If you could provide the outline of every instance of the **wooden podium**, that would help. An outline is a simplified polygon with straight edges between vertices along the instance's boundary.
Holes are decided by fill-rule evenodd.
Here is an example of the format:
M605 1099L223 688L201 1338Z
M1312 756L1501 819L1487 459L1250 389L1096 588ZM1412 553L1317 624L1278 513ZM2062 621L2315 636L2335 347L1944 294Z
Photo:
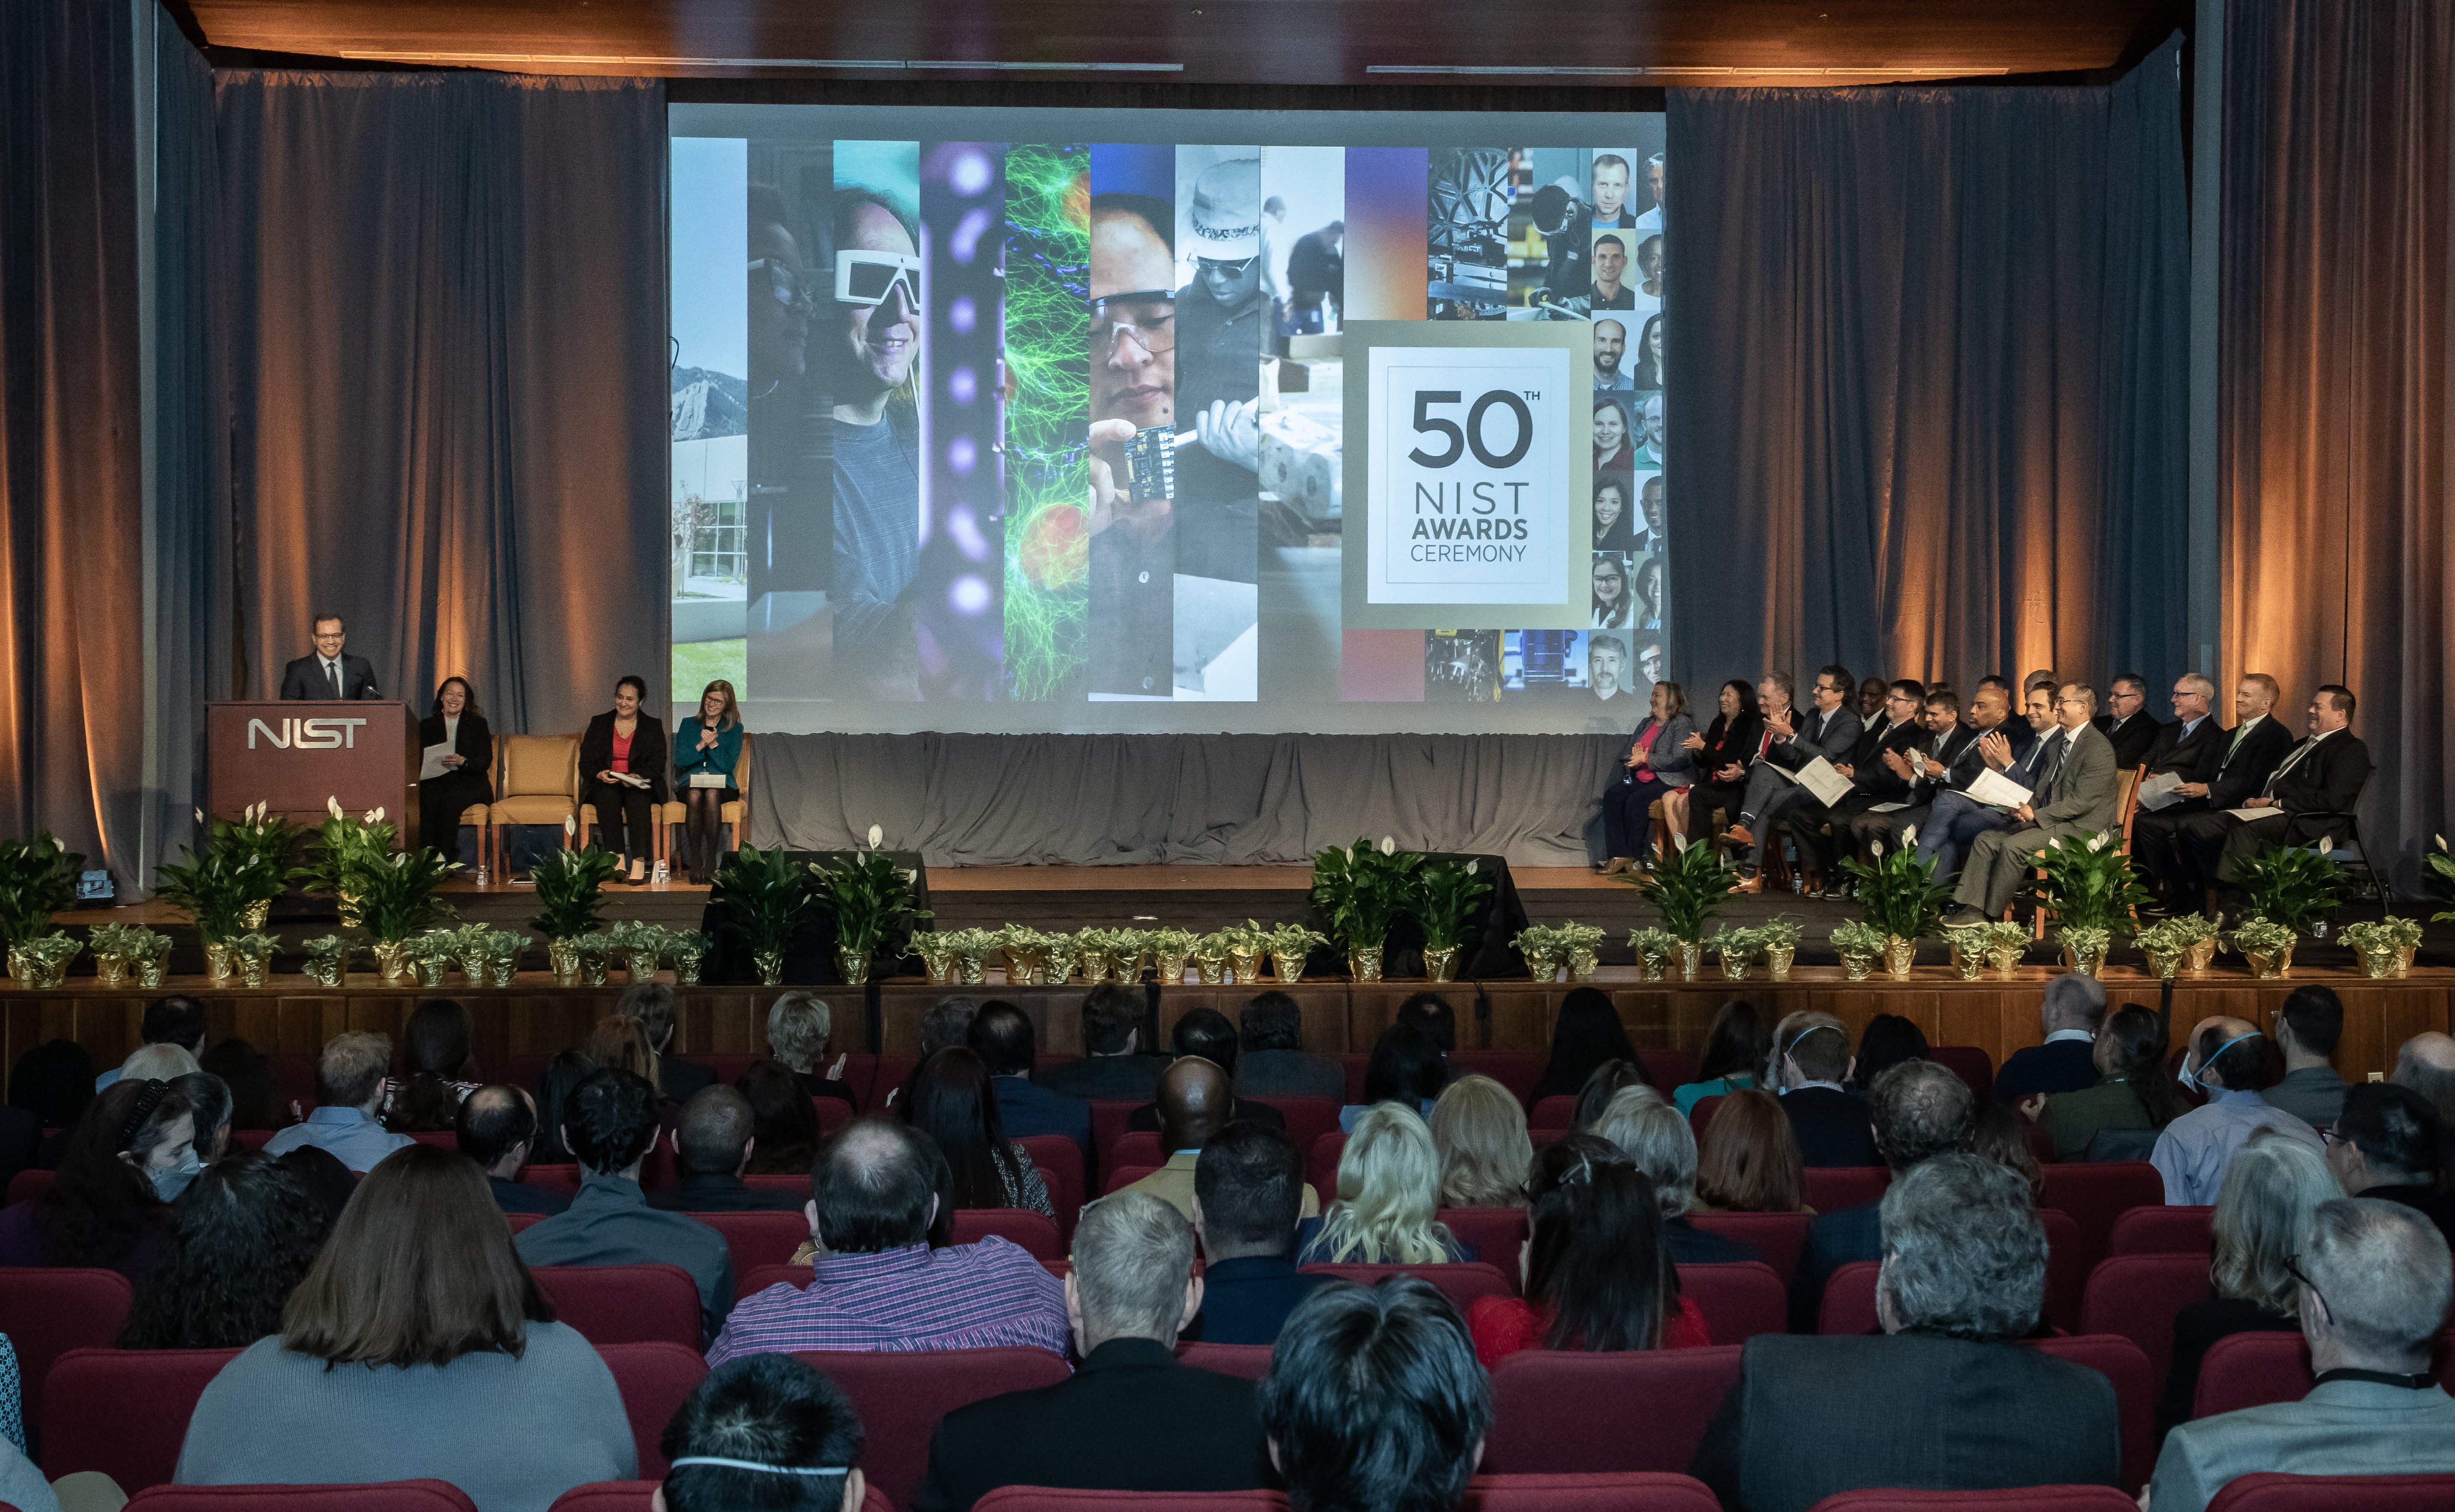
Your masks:
M396 701L216 701L206 708L207 810L213 817L234 817L260 799L296 823L313 828L328 816L327 800L336 798L345 812L355 816L380 807L405 844L414 845L418 832L418 719L408 706Z

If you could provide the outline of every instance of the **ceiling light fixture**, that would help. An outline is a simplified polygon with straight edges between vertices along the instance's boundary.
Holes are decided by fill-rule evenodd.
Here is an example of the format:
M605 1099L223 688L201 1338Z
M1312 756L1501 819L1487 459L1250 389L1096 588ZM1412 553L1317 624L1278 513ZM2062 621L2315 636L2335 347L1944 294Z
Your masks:
M1648 66L1642 67L1474 65L1367 65L1367 75L1516 76L1540 77L1712 77L1743 76L1814 77L1854 75L1902 77L1999 76L2011 72L2007 67L1946 66L1892 66L1888 65L1807 67L1746 66Z
M1138 73L1183 72L1183 63L974 60L797 59L560 54L479 51L417 51L384 50L342 49L337 55L353 60L445 65L602 66L657 69L782 70L814 71L963 71Z

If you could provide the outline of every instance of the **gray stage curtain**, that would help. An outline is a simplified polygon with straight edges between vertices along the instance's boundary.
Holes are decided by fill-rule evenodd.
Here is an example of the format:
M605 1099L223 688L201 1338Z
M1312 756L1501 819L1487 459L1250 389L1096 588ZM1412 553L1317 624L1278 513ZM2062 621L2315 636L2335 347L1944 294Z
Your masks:
M143 501L138 250L132 14L123 0L45 0L0 6L0 833L23 836L41 826L130 883L137 873L144 749Z
M2455 747L2455 632L2446 587L2455 549L2455 14L2443 0L2237 0L2225 23L2225 141L2222 214L2219 492L2224 538L2224 678L2265 671L2284 686L2283 717L2293 724L2317 684L2342 682L2359 696L2354 724L2377 765L2362 803L2363 834L2407 888L2418 885L2420 851L2448 827L2448 752Z
M1858 673L1951 678L1966 691L1980 675L2056 665L2101 679L2120 669L2162 678L2184 669L2187 273L2176 43L2167 44L2111 88L1672 91L1667 150L1675 178L1676 321L1666 388L1683 442L1669 492L1674 667L1693 690L1775 665L1806 675L1834 659Z
M387 694L426 709L441 675L466 674L497 733L576 731L627 672L657 684L666 642L663 93L660 81L441 73L218 72L217 349L229 409L228 554L235 644L218 650L214 690L271 697L287 659L304 654L311 615L340 612Z
M1598 854L1597 797L1626 749L1624 736L996 736L927 734L902 736L756 736L752 744L751 835L755 844L837 850L862 843L875 823L891 848L920 850L930 865L1143 862L1298 863L1323 846L1391 835L1402 847L1499 854L1516 865L1576 865Z

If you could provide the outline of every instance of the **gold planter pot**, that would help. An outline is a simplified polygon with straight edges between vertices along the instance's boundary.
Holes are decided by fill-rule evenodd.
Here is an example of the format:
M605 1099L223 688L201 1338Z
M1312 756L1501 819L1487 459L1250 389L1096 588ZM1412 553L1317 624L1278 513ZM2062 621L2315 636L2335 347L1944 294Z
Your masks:
M1357 981L1377 981L1384 978L1384 946L1375 946L1351 948L1348 954L1351 977Z
M97 985L109 989L120 988L124 983L128 974L128 963L124 958L113 956L96 956L95 960Z
M2204 973L2211 968L2218 946L2218 941L2212 937L2196 941L2187 947L2184 953L2184 969L2194 974Z
M837 955L839 969L845 984L851 986L864 986L869 978L871 960L869 951L853 948L839 948Z
M700 982L701 959L696 957L688 958L677 957L675 962L676 984L683 986L696 986Z
M1796 958L1796 945L1766 946L1765 955L1769 978L1772 981L1788 981Z
M1847 980L1857 981L1868 979L1882 958L1880 954L1870 955L1845 952L1839 956Z
M1306 968L1307 958L1304 955L1273 954L1271 958L1273 971L1277 980L1283 985L1296 982L1302 979Z
M1700 978L1702 971L1704 948L1701 942L1681 941L1676 947L1682 980L1694 982Z
M1040 967L1033 951L1006 945L1001 948L1005 963L1006 978L1008 985L1036 985L1041 983Z
M2407 976L2414 962L2417 953L2418 945L2408 945L2397 946L2396 955L2396 963L2390 975L2400 978Z
M1203 953L1191 957L1198 982L1203 985L1223 985L1226 981L1227 964L1225 955Z
M1562 962L1559 957L1536 953L1524 955L1532 980L1540 983L1547 983L1555 980L1560 973Z
M1252 984L1260 979L1259 960L1261 955L1256 951L1230 949L1226 953L1225 963L1228 982L1231 984Z
M2021 963L2026 948L2025 944L1991 947L1987 953L1988 960L2001 978L2010 978L2016 975Z
M1106 950L1095 948L1085 948L1078 952L1078 958L1083 978L1086 985L1100 984L1109 979L1110 957Z
M1587 949L1572 949L1567 956L1564 963L1571 982L1587 983L1594 980L1598 971L1598 958L1593 951Z
M548 941L550 966L559 986L569 987L578 983L580 974L581 953L576 938L558 938Z
M208 942L205 947L208 975L211 981L217 986L227 985L233 974L235 962L234 953L230 945Z
M1979 981L1988 964L1986 953L1982 949L1967 948L1956 941L1951 946L1951 963L1960 980L1967 981Z
M1453 945L1445 947L1425 947L1424 959L1428 978L1434 983L1446 983L1453 981L1458 947Z
M2244 955L2250 965L2255 978L2264 980L2283 978L2290 976L2295 942L2289 942L2279 951L2272 953L2245 951Z
M263 929L269 918L271 900L258 900L249 904L242 912L242 921L249 931L259 931Z
M1157 979L1163 985L1174 986L1183 984L1189 958L1188 955L1162 953L1155 957L1155 972Z
M411 944L406 941L377 941L372 946L381 981L387 985L399 985L409 980L416 967L411 956Z
M2101 948L2082 954L2066 944L2063 948L2064 962L2069 970L2080 975L2095 978L2101 976L2109 952L2109 948Z
M421 958L416 963L417 974L421 984L428 987L439 988L445 986L449 965L446 960L439 958Z
M2356 953L2365 977L2372 978L2385 978L2394 976L2399 953L2397 946L2389 944L2360 948Z
M2169 981L2177 978L2188 951L2160 950L2144 950L2149 971L2161 980Z
M138 985L147 988L158 988L163 985L168 958L166 953L139 959L134 965Z
M967 954L958 958L956 964L956 980L963 984L983 984L985 979L986 963L983 954ZM693 981L697 976L696 963L693 963Z
M653 951L626 953L625 961L628 974L634 983L654 982L660 969L660 954Z
M1883 958L1887 974L1895 980L1908 979L1914 968L1917 943L1914 938L1892 936L1887 937L1883 951Z
M782 953L779 951L759 951L753 953L754 965L761 985L771 987L781 985L782 964Z
M1666 955L1641 952L1636 956L1640 981L1657 982L1664 980L1670 958Z
M320 985L329 988L336 988L341 985L344 975L344 963L340 958L314 957L309 958L302 967L302 975Z
M1747 979L1754 958L1754 954L1732 950L1725 950L1716 952L1723 979L1734 981L1742 981Z
M243 986L257 988L266 985L270 963L269 958L251 955L239 958L240 974Z
M488 964L488 984L496 988L509 988L514 985L518 966L517 957L491 958Z
M954 962L951 958L943 956L929 957L923 956L924 978L927 983L934 985L954 984L957 980Z

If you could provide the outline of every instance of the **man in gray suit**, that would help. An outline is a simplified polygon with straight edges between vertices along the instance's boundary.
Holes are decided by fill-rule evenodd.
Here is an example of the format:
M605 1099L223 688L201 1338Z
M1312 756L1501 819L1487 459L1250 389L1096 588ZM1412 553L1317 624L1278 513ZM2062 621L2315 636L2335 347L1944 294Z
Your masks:
M2144 1505L2151 1512L2201 1512L2226 1484L2241 1476L2265 1472L2316 1476L2455 1474L2455 1401L2430 1374L2433 1343L2455 1297L2448 1243L2425 1216L2410 1208L2377 1200L2338 1199L2316 1208L2310 1236L2292 1261L2299 1282L2298 1312L2317 1383L2303 1400L2254 1407L2182 1423L2166 1438Z
M1780 821L1794 807L1815 796L1785 774L1804 768L1819 756L1834 764L1847 763L1863 729L1863 721L1852 704L1858 686L1849 668L1827 665L1816 675L1812 692L1812 708L1804 714L1767 715L1766 729L1773 738L1763 759L1754 764L1740 816L1724 837L1730 842L1750 848L1746 863L1739 867L1741 892L1761 891L1760 871L1769 844L1776 843Z
M2035 854L2060 837L2111 830L2117 825L2119 774L2112 745L2092 722L2098 697L2088 684L2066 683L2058 690L2054 703L2058 731L2043 737L2047 750L2037 766L2040 776L2029 800L2012 809L2012 824L1977 837L1954 895L1957 906L1947 924L1971 924L2000 915L2033 864Z

